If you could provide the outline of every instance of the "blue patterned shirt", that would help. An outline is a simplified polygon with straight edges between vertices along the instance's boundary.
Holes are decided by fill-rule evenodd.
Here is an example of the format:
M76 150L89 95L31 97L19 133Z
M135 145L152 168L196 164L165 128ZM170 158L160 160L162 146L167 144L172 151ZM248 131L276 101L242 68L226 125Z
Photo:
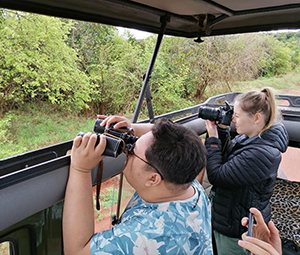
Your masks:
M210 203L206 194L201 185L196 180L192 184L196 192L191 198L184 200L159 203L146 203L136 192L132 197L121 218L121 223L108 230L100 232L94 235L91 240L90 245L91 254L96 255L115 254L113 255L126 254L148 255L165 254L200 254L213 255L212 247Z

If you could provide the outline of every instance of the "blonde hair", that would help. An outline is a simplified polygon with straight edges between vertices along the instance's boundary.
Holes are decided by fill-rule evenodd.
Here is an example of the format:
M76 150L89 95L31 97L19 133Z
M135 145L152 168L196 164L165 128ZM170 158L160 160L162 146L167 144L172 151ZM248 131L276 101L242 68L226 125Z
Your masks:
M275 95L272 88L267 87L259 91L252 91L238 95L234 101L238 101L240 106L243 111L253 114L253 115L259 112L263 114L265 118L265 124L263 128L260 133L262 133L273 125L277 121L281 120L281 115L277 107L275 99Z

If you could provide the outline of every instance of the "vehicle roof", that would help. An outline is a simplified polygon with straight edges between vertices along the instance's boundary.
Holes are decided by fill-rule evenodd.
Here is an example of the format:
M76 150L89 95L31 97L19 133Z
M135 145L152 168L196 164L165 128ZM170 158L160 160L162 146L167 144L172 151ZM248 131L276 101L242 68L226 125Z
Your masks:
M218 0L216 1L204 0L97 0L0 0L0 7L73 19L95 22L117 26L132 28L155 33L159 33L160 27L160 17L167 15L171 18L164 34L185 37L209 36L251 32L266 31L282 29L296 29L300 28L300 1L294 0Z

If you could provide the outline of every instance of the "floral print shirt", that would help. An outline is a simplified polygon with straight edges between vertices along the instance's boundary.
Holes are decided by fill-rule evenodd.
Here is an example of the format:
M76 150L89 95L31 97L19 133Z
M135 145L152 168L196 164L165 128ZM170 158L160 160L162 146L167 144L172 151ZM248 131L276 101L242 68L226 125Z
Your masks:
M112 254L116 255L123 254L153 255L160 254L200 254L213 255L212 247L210 202L202 186L196 180L192 184L195 190L195 194L190 198L186 200L175 201L159 203L146 203L136 192L133 196L126 208L121 218L121 222L109 230L103 231L96 234L92 237L90 244L90 250L92 255L99 255Z

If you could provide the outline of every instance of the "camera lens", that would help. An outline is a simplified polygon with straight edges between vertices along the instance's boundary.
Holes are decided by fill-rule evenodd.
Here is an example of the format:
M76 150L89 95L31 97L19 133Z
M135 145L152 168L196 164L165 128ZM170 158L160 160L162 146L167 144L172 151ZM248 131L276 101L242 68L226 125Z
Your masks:
M203 119L207 119L213 121L218 121L219 117L219 109L215 109L210 107L208 107L202 106L204 107L199 107L198 117Z

